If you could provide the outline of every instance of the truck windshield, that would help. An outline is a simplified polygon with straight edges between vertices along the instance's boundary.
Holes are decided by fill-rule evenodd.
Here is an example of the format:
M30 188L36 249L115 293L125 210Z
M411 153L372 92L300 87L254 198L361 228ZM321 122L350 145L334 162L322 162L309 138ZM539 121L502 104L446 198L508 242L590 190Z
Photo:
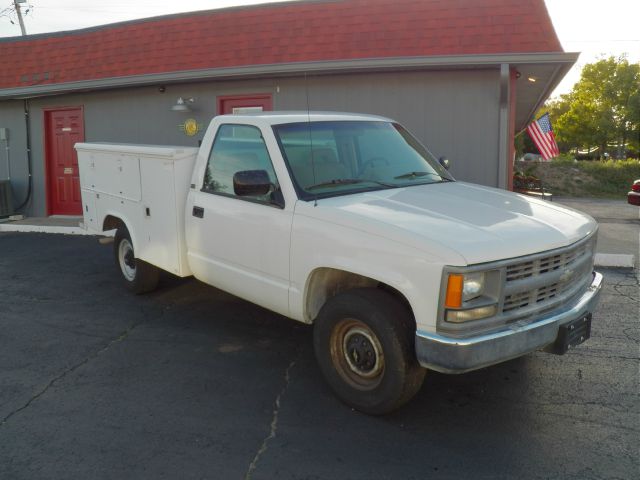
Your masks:
M375 190L453 181L451 176L426 149L399 124L381 121L319 121L276 125L273 128L284 158L292 175L299 196L304 200Z

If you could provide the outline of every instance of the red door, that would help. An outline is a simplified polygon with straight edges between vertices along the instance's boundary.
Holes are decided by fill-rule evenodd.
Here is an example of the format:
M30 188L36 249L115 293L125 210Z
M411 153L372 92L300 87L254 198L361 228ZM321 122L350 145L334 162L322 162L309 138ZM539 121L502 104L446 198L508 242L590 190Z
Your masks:
M250 113L262 111L268 111L272 110L272 99L271 94L252 94L254 95L226 96L218 97L218 114L237 114Z
M45 110L45 149L47 180L48 214L53 215L81 215L82 211L77 153L74 148L75 143L84 141L84 130L83 113L81 107Z

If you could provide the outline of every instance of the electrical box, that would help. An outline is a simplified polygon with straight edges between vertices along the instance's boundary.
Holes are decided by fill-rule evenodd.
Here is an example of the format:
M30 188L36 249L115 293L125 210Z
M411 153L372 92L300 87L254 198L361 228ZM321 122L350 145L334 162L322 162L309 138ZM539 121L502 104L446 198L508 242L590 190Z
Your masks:
M0 180L0 218L7 217L13 215L14 211L13 209L11 185L8 180Z
M0 141L8 141L9 139L9 129L7 128L0 127Z

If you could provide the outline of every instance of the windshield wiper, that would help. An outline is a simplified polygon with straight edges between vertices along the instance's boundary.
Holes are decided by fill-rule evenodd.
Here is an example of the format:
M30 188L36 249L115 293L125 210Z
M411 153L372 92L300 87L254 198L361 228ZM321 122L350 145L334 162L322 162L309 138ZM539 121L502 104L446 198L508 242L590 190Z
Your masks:
M305 190L310 190L318 188L323 188L337 186L356 184L365 183L372 183L383 186L388 187L392 187L393 185L388 184L373 180L357 179L333 179L333 180L316 184L311 186L305 187Z
M444 178L439 175L439 174L431 172L419 171L413 171L394 177L394 179L406 179L420 177L428 175L433 176L437 176L441 178Z
M452 182L453 180L449 178L436 173L430 172L418 171L413 172L409 172L405 174L398 176L394 177L394 179L414 179L420 177L429 175L430 176L434 176L439 178L439 182L431 182L433 183L448 182Z

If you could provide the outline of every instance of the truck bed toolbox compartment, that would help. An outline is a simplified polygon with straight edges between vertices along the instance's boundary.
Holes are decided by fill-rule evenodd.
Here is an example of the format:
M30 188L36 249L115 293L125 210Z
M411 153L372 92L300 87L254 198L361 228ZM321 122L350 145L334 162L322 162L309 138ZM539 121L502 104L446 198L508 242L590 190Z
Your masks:
M78 153L84 220L88 229L101 234L104 220L108 215L116 216L126 223L132 238L137 257L179 276L186 276L191 274L187 261L184 233L184 211L193 167L198 150L194 148L98 143L78 143L75 147Z

